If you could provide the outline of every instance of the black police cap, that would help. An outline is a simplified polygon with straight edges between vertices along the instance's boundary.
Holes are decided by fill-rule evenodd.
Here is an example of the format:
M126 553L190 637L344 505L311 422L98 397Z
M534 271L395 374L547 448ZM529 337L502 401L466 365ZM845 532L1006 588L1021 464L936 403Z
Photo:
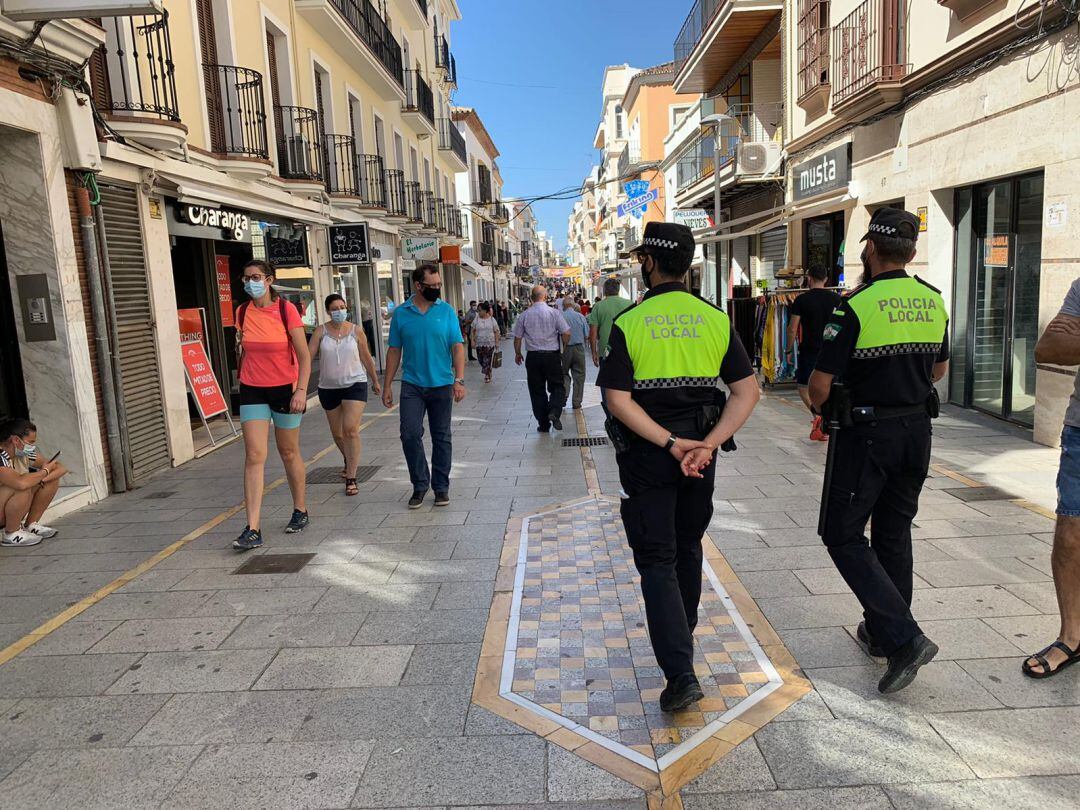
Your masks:
M695 241L691 229L684 225L665 222L649 222L645 227L642 241L640 245L630 248L628 254L645 253L664 256L687 266L692 262L695 249Z
M859 241L864 241L875 236L879 236L917 240L920 226L920 221L917 216L903 209L885 207L877 210L873 214L866 235Z

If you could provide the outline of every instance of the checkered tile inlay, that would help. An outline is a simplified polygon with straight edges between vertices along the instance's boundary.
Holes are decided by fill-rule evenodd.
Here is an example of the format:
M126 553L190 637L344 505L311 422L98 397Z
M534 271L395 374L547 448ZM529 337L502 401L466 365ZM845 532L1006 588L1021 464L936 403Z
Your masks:
M665 681L651 650L638 578L615 502L593 499L528 518L523 527L500 693L652 770L660 771L783 683L711 570L706 568L695 643L695 666L706 698L686 712L662 713L657 702Z

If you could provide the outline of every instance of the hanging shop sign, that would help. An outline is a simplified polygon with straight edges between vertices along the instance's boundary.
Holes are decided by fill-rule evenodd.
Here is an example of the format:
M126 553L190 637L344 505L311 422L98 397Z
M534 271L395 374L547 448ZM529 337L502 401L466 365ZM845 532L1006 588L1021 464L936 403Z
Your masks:
M424 237L414 238L407 237L402 239L402 254L404 258L413 259L423 261L438 261L439 257L438 243L437 239Z
M262 224L267 259L277 267L283 268L308 266L309 262L306 232L305 227L282 226L270 224Z
M461 264L461 250L459 246L455 245L440 247L439 262L446 264Z
M634 180L624 184L624 190L628 199L617 207L617 213L619 217L630 215L638 219L642 219L649 204L659 198L659 191L655 189L650 190L648 181Z
M234 327L234 303L232 297L229 256L215 255L215 273L218 290L220 312L223 327Z
M194 227L208 229L220 233L220 238L233 241L245 241L250 238L250 218L247 213L223 207L215 207L186 203L178 203L176 209L177 215L181 222Z
M712 218L706 210L698 208L699 209L674 209L674 223L684 225L692 230L700 230L713 227L714 223Z
M792 171L793 199L798 202L821 194L846 188L851 179L851 160L850 143L846 143L807 161L794 165Z
M195 342L205 344L206 340L205 333L205 322L202 308L177 309L181 344Z
M371 262L371 255L367 223L350 223L328 226L328 237L330 260L330 265L341 265L364 264Z
M182 344L181 349L183 362L190 390L204 420L223 413L228 409L225 400L202 343L195 341Z

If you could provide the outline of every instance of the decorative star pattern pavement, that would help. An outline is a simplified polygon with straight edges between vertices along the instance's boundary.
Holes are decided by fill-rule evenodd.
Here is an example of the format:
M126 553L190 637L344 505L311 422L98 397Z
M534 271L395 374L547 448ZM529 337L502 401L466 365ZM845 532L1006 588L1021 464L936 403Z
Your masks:
M615 502L607 499L592 499L529 517L523 521L499 694L656 773L670 765L783 684L783 680L736 609L735 605L706 561L698 626L695 631L695 668L706 697L689 710L671 714L660 711L658 699L665 681L652 653L638 577Z

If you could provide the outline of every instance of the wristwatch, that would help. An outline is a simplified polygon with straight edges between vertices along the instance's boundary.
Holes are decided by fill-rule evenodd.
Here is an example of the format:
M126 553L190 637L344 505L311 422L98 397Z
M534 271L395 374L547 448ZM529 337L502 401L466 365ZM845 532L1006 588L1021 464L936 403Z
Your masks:
M669 436L665 445L665 450L670 451L675 445L677 441L677 437L673 434L669 435Z
M463 378L456 378L454 382L456 383L454 384L464 385L465 383L465 379Z

